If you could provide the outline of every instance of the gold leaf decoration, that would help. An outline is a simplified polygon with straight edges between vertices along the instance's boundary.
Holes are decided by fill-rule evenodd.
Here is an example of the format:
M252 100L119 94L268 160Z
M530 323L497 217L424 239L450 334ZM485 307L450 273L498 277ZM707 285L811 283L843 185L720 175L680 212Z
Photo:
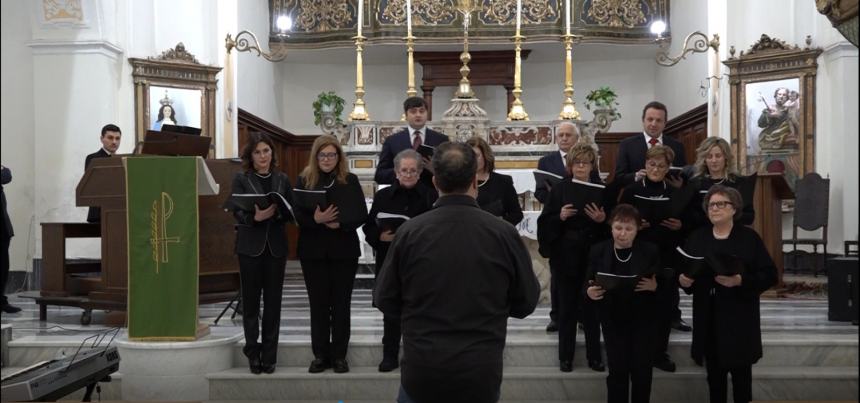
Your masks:
M353 16L354 7L346 1L338 2L327 0L300 0L298 5L299 13L296 19L295 28L309 32L326 32L338 29L350 28L354 25Z
M615 28L632 28L638 25L645 23L647 19L640 0L593 0L587 14L591 18L599 24Z

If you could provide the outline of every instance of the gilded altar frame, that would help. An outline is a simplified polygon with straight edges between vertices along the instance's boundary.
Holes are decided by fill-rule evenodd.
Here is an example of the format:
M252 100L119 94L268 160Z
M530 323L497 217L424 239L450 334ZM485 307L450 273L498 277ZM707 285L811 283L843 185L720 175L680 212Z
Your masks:
M731 142L736 166L741 173L748 174L755 172L782 172L790 186L806 174L815 170L815 135L817 58L823 51L819 48L810 48L811 38L807 37L806 47L791 46L780 40L763 34L758 42L736 57L734 46L729 50L730 56L724 63L729 69L731 116ZM778 110L785 111L786 122L781 129L774 129L776 123L770 124L771 120L762 117L769 108L774 114ZM783 103L777 103L778 96Z
M158 128L153 126L159 112L159 106L167 103L173 107L174 118L178 115L176 125L199 127L202 135L212 138L209 154L210 159L215 155L215 121L217 81L216 75L220 72L221 67L200 64L194 55L188 52L181 42L176 47L165 51L159 56L145 59L128 58L131 65L134 86L135 124L135 139L137 145L143 140L147 130ZM191 113L184 115L179 113L180 105L174 102L185 99L187 105L181 105L183 110ZM165 95L162 99L161 90Z

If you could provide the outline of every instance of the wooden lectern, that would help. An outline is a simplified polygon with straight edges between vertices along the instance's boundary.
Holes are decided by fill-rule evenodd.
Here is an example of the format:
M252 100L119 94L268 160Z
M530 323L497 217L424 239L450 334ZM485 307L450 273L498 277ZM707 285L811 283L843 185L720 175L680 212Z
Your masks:
M783 277L784 267L782 245L782 200L795 199L794 193L785 180L782 173L758 173L756 181L756 190L753 200L755 212L755 219L753 223L753 228L761 237L777 268L779 281L776 288L784 288Z
M127 281L128 277L125 175L121 156L93 160L76 188L76 206L101 206L101 224L75 223L43 223L43 264L40 293L34 297L40 306L40 320L46 320L46 305L77 306L85 310L82 322L88 322L89 309L100 309L124 311L127 303ZM241 168L241 163L230 159L212 160L204 161L221 189L220 195L199 197L199 244L200 248L199 297L200 304L231 300L240 289L238 263L234 253L234 218L221 208L229 195L232 178ZM97 237L101 236L101 264L80 266L66 264L64 246L66 237ZM202 142L206 142L205 148L208 153L208 137L166 134L170 136L196 137L199 141L192 140L188 149L176 150L161 144L155 152L161 155L173 155L199 149ZM185 138L173 144L189 144Z

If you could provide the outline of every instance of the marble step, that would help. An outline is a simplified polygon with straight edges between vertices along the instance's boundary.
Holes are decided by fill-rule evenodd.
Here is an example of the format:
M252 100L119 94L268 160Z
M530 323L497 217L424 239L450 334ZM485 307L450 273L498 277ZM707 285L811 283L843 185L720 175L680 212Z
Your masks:
M338 401L373 400L394 400L401 380L399 372L379 373L375 367L353 367L347 374L335 374L330 371L319 374L310 374L304 367L279 367L272 375L252 375L244 366L208 375L211 400L276 400L283 398ZM857 400L858 393L857 367L770 367L754 366L753 371L753 397L758 400ZM574 399L595 401L605 399L605 373L577 370L571 373L560 373L556 367L518 367L505 369L502 387L502 400L545 401ZM708 397L704 369L697 367L682 367L675 373L654 372L651 401L707 401Z

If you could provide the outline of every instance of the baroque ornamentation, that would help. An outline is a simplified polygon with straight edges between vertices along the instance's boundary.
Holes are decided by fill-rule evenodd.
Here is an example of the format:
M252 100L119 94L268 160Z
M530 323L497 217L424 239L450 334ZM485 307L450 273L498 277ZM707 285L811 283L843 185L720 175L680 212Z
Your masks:
M484 11L478 14L484 23L503 25L514 25L516 17L516 0L509 0L503 1L495 0L484 0L480 9ZM558 1L550 0L523 0L522 5L522 16L524 20L534 23L541 23L545 21L555 21L558 17Z
M517 126L509 127L499 126L491 131L489 138L490 145L549 145L552 141L552 136L550 127L544 126Z
M169 49L165 51L159 56L149 59L158 60L180 62L191 63L196 64L200 64L196 57L192 54L186 50L184 44L181 42L176 45L176 48Z
M353 17L356 13L355 6L349 2L345 1L341 2L336 2L329 0L299 0L299 4L296 8L298 11L295 24L295 29L307 32L326 32L338 29L349 28L353 27L356 21Z
M456 5L453 0L412 0L413 16L413 26L428 25L451 24L455 18ZM380 21L387 24L402 25L406 25L406 0L391 0L386 2L380 16Z
M600 25L608 26L614 28L632 28L636 26L644 24L647 20L643 4L640 0L592 0L590 8L588 8L587 16L595 21ZM656 9L656 5L651 4L651 9Z
M57 0L46 0L42 2L43 7L44 19L49 22L56 21L77 21L79 22L83 20L83 12L81 2L80 0L67 0L63 1Z
M799 48L796 45L793 47L787 44L783 41L776 38L772 38L765 34L762 34L759 41L753 44L748 51L747 56L759 52L779 50L794 50Z

